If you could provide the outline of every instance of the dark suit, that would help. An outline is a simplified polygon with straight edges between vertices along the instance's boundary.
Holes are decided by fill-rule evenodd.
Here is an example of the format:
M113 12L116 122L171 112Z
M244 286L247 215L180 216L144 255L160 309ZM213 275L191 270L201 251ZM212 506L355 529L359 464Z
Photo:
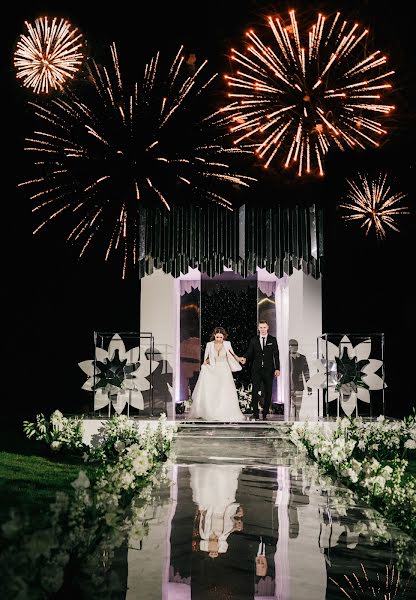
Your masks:
M280 370L279 350L276 338L268 334L265 347L263 351L260 341L260 336L253 337L250 341L248 349L245 355L244 355L251 365L252 395L252 405L254 417L258 417L259 413L258 403L259 399L259 392L263 383L264 391L264 395L263 418L267 415L270 407L274 374L275 370Z
M306 357L299 353L290 356L290 385L291 391L303 391L304 387L303 377L304 375L306 382L309 378L309 368ZM309 387L307 391L312 391Z
M309 373L309 368L306 357L297 352L290 355L290 359L289 363L290 367L290 386L291 408L292 416L296 417L299 416L302 400L304 385L303 376L307 382L310 376ZM308 394L310 394L312 390L308 387Z

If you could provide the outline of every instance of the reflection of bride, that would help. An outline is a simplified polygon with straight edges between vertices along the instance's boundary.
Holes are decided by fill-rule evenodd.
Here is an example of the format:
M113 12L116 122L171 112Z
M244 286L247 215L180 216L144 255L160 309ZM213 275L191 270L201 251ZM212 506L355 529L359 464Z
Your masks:
M236 501L235 497L238 485L238 478L243 468L237 465L226 465L202 464L190 466L191 484L193 495L193 500L198 506L194 526L194 548L209 553L210 557L214 558L226 552L228 548L227 537L233 532L242 530L243 509Z
M202 419L212 421L242 421L246 419L240 409L237 392L232 372L241 370L240 359L235 355L230 342L226 341L227 333L222 327L216 327L205 349L204 361L192 395L192 403L189 415L190 419Z

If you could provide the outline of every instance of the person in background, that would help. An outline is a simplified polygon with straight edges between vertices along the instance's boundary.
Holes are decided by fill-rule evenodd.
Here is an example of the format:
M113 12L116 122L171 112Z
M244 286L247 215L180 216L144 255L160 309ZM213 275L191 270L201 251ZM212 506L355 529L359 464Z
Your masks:
M295 339L289 339L289 372L290 392L291 408L290 412L292 417L296 419L299 418L303 394L305 387L305 381L309 380L310 376L308 363L305 355L298 353L298 341ZM308 388L308 394L309 396L312 392L311 388Z

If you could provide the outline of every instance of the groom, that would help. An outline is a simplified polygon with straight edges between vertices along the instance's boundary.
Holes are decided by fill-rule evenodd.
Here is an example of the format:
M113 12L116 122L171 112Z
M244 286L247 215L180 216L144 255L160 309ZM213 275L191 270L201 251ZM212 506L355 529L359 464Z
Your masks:
M278 377L280 374L280 368L279 351L277 341L275 337L268 334L269 326L266 320L261 320L258 325L259 335L251 338L247 352L243 356L240 361L243 365L248 360L251 365L252 395L252 406L254 419L259 420L259 409L258 404L262 382L264 389L263 420L266 420L270 408L273 382L273 377Z

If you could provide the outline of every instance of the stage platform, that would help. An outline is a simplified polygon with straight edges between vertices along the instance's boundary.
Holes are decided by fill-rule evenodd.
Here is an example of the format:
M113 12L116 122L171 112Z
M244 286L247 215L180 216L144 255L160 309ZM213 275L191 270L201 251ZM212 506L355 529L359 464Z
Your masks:
M289 435L290 429L295 422L293 421L285 420L280 416L266 420L249 420L242 422L225 422L178 419L167 419L165 425L175 427L175 436L180 436L184 435L189 436L194 434L199 437L207 437L215 435L215 437L259 437L285 437ZM86 445L94 445L98 440L99 434L108 418L84 418L84 433L83 440ZM159 417L131 417L131 420L135 422L139 428L145 430L148 426L152 429L156 429L159 423ZM321 421L320 424L325 428L333 429L335 426L335 420L330 421ZM303 421L295 421L299 424L303 424Z

